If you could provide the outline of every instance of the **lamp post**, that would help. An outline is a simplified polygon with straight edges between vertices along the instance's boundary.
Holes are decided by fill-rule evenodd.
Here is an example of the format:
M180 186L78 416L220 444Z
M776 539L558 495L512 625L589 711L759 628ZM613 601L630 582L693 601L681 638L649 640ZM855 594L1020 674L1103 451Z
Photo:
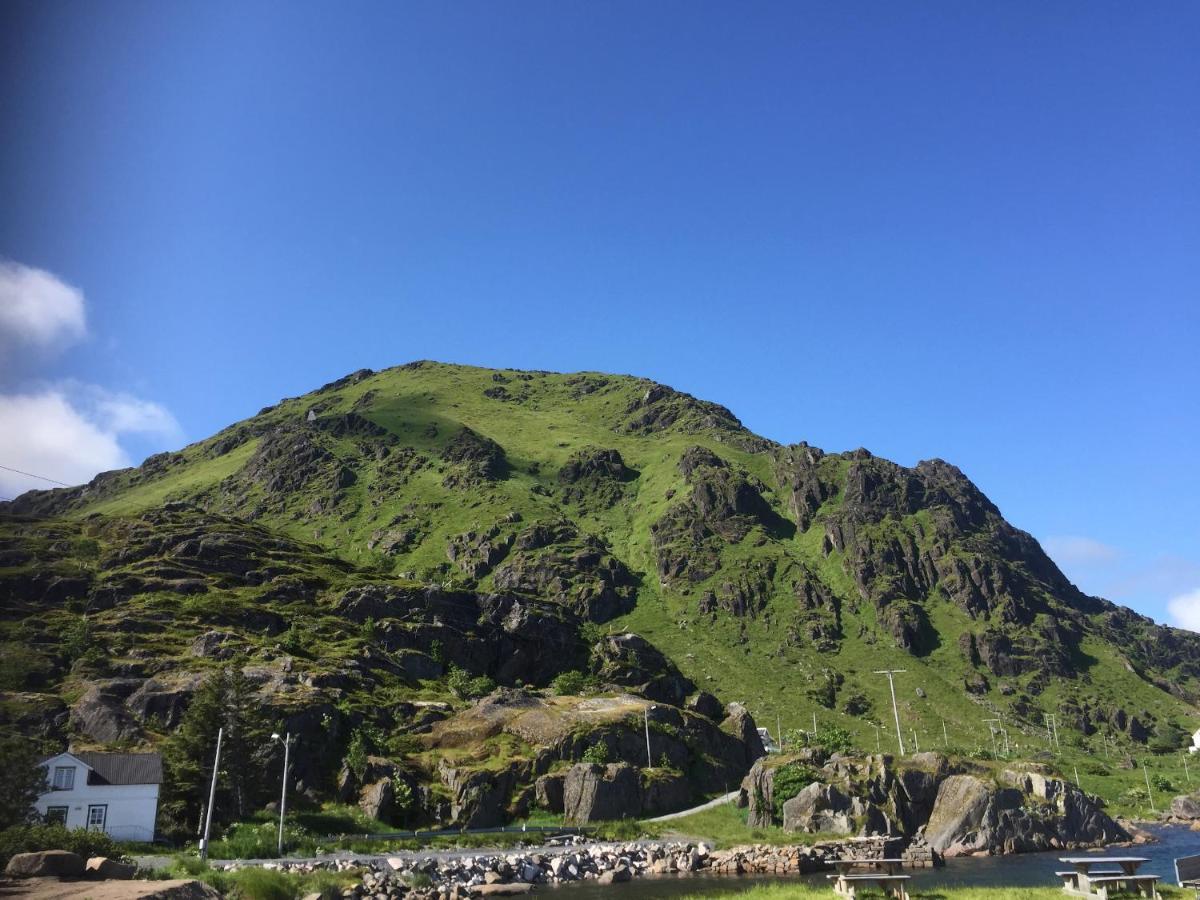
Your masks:
M283 854L284 832L284 821L286 809L287 784L290 759L290 746L297 740L288 732L284 738L277 733L271 735L272 740L281 742L285 750L280 807L280 816L278 832L278 854L281 858Z
M646 742L647 762L647 768L653 768L650 745L649 722L649 712L656 709L657 705L649 705L644 710L645 738Z

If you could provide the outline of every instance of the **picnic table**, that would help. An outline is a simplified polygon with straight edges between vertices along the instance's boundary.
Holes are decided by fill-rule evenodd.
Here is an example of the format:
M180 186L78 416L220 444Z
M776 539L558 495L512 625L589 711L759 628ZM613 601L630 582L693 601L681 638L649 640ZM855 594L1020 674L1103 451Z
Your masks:
M1073 868L1055 873L1063 880L1063 891L1069 895L1108 900L1110 889L1137 890L1138 894L1158 900L1157 884L1159 876L1137 874L1139 867L1148 860L1144 857L1092 856L1059 858L1059 861Z
M833 881L835 893L850 900L855 899L857 887L861 885L875 886L899 900L910 900L904 884L912 877L900 873L904 860L896 858L844 858L833 860L837 873L826 876Z

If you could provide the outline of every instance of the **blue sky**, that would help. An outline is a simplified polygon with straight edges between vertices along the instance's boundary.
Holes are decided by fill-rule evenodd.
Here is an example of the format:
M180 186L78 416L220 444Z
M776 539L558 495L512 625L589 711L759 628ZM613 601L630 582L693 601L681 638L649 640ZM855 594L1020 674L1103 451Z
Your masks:
M1200 478L1197 474L1200 310L1200 7L1192 3L611 3L5 2L0 10L0 373L0 461L67 481L206 435L273 402L354 370L425 358L485 365L640 373L729 406L762 435L840 450L860 446L907 464L936 455L962 466L1016 524L1037 535L1081 587L1200 629ZM37 484L0 472L5 496Z

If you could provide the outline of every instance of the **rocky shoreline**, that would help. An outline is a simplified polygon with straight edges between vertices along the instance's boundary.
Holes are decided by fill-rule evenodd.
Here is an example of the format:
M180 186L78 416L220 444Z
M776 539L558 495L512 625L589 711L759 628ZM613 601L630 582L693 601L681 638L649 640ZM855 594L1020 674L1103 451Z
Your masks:
M806 874L829 870L835 860L847 856L885 856L902 852L903 842L895 838L854 838L802 846L750 845L715 851L704 843L653 841L618 844L569 844L559 848L440 857L433 855L415 858L389 857L370 861L360 883L342 891L344 900L449 900L471 896L501 896L527 893L537 886L593 880L600 884L622 883L634 878L706 872L723 875L762 874ZM364 865L346 860L266 863L264 867L290 872L310 872L322 869L347 871ZM941 858L926 848L917 848L905 859L914 867L933 866ZM222 867L229 871L241 867L236 863Z

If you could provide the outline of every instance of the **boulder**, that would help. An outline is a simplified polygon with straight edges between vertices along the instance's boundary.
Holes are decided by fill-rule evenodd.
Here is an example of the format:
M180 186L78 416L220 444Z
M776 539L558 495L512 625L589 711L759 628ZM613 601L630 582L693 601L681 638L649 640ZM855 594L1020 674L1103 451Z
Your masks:
M1169 815L1174 818L1188 820L1200 820L1200 801L1195 796L1176 796L1172 801L1169 811Z
M363 813L370 818L381 821L388 821L392 815L395 797L394 787L390 778L384 778L364 786L360 792L358 804Z
M92 857L87 860L84 873L91 878L125 880L132 879L136 870L135 866L117 861L107 857Z
M737 738L743 745L745 749L745 767L749 768L757 759L767 755L753 718L745 707L738 703L730 703L726 709L727 715L720 725L721 729Z
M564 817L566 821L578 824L604 820L613 820L640 814L642 805L641 790L637 769L625 763L601 765L581 763L568 770L564 782Z
M687 808L692 798L691 784L683 774L655 771L652 775L646 770L642 771L642 813L650 816L664 814L681 810Z
M564 786L564 775L560 773L544 775L538 778L535 784L535 801L538 807L553 813L559 813L563 812Z
M972 775L953 775L944 779L939 787L924 834L926 841L935 851L944 853L953 846L962 847L969 844L980 826L992 796L992 789L978 778Z
M93 683L73 705L71 709L69 723L71 729L100 743L119 743L139 740L143 735L140 726L125 705L125 700L141 686L142 682L136 679L113 679L108 681Z
M782 805L784 831L813 833L818 832L845 835L853 834L856 829L850 798L833 786L820 783L812 783Z
M85 861L77 854L62 850L46 850L42 851L15 854L9 861L5 869L5 874L14 877L81 877L85 870Z
M698 714L718 722L723 718L724 710L719 700L712 694L706 691L700 691L687 699L686 708Z

